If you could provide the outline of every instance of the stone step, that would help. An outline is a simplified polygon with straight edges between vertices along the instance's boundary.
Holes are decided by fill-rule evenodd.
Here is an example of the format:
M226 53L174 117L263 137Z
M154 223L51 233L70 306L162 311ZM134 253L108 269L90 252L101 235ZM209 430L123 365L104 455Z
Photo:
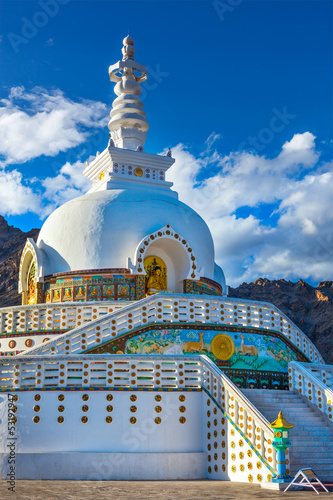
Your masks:
M309 457L304 458L300 457L293 457L292 460L292 465L295 466L298 464L308 464L309 467L314 463L318 466L324 464L329 464L333 470L332 458L331 457L325 458L316 459L316 461L313 460L314 457L309 458Z
M312 468L321 482L331 482L333 479L333 475L332 473L328 471L324 471L316 469ZM301 467L297 469L291 469L290 476L293 478L301 468Z
M318 429L317 431L314 430L309 432L308 427L302 427L296 426L291 429L290 438L293 439L302 439L303 436L308 437L306 436L310 436L314 439L318 437L323 437L327 439L327 441L329 441L333 440L333 435L331 432L323 430Z
M320 442L325 442L327 445L327 447L332 447L333 445L333 441L329 440L324 436L323 437L319 436L291 436L290 438L292 443L298 443L305 442L310 443L315 440L315 441Z
M307 454L309 450L309 444L307 441L303 443L301 442L291 445L290 449L291 453L298 454L298 453L302 453ZM320 452L323 454L325 453L322 440L321 442L313 443L311 447L312 449L319 448L323 451Z
M315 470L327 471L332 474L333 474L332 464L327 463L325 464L318 464L307 462L300 462L299 465L296 466L292 464L292 469L296 468L297 469L306 468L310 467L314 469Z
M273 400L266 399L265 400L263 396L262 397L254 398L247 398L254 404L264 404L268 406L275 406L275 407L279 405L291 407L296 408L306 408L310 410L312 409L312 407L308 405L308 404L301 400L302 401L291 399L293 400L287 400L271 399Z

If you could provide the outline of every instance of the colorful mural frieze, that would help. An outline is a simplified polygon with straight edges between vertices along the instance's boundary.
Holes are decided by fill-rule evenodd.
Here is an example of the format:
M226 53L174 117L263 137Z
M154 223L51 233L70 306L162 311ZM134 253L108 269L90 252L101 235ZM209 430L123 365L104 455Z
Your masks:
M237 387L242 388L274 389L283 390L289 390L288 375L286 372L277 372L256 370L232 369L221 367L221 369L231 380Z
M246 333L218 333L214 331L207 331L171 329L156 331L150 331L127 340L125 347L125 354L192 354L201 353L206 355L220 366L227 366L234 369L245 369L287 372L289 362L297 359L297 354L280 339L265 335L258 335Z
M188 294L205 295L221 295L222 291L221 287L216 283L211 280L207 280L204 278L200 278L200 281L195 281L187 279L183 281L183 287L184 293Z
M141 275L136 275L135 278L135 300L139 300L145 297L145 276Z
M49 281L44 284L44 301L48 303L50 302L87 301L93 301L136 300L136 276L115 276L73 276L66 278L59 277L56 279L49 278Z

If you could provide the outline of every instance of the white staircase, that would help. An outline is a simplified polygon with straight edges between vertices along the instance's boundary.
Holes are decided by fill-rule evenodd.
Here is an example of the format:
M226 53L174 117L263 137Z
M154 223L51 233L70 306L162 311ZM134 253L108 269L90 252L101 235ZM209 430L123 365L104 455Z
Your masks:
M290 464L291 466L290 475L294 476L299 469L309 467L313 469L321 480L333 480L333 425L324 414L319 411L315 406L308 402L295 391L268 390L258 389L244 389L243 392L246 396L269 422L273 422L277 417L280 410L282 411L284 416L290 423L294 424L294 428L290 431L290 439L291 443L290 452Z

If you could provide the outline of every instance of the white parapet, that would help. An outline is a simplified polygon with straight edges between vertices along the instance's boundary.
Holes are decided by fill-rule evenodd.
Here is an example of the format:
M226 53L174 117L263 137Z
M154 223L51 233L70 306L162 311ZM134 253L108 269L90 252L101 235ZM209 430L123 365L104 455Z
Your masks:
M99 306L104 307L104 313L102 317L97 318L97 313L93 314L90 322L76 328L65 334L38 347L28 349L26 353L33 354L49 355L58 354L77 354L88 348L96 347L102 342L106 342L135 328L155 323L188 323L226 325L259 329L276 332L283 335L289 340L314 363L323 363L323 359L316 347L300 329L283 313L275 306L269 303L224 297L198 295L170 294L159 294L131 303L117 303L122 309L107 313L107 307L104 302L85 303L84 307L98 310ZM0 310L0 320L8 331L8 310ZM72 303L71 307L74 315L77 306ZM48 304L50 312L55 304ZM59 311L59 305L56 306Z
M70 356L35 356L17 357L12 360L4 359L0 361L0 413L5 424L0 432L0 453L6 454L7 434L10 427L7 422L15 421L14 427L15 445L18 453L110 453L114 454L125 453L203 453L207 456L205 476L213 479L260 482L275 472L276 454L272 444L274 434L267 421L237 387L206 356L83 355ZM261 472L249 473L249 467ZM167 468L164 478L170 478Z

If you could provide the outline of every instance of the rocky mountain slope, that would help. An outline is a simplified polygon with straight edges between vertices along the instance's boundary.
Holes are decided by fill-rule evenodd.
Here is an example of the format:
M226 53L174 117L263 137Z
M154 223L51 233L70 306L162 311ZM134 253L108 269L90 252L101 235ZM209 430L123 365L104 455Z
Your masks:
M230 289L229 296L233 297L271 302L284 312L290 319L306 333L318 348L326 361L331 364L333 363L333 281L320 282L317 287L313 287L302 280L295 283L281 279L273 281L266 279L259 279L253 283L244 283L238 287ZM33 229L26 233L8 224L4 218L0 215L0 307L21 304L21 298L17 291L20 256L27 238L30 237L36 240L40 229Z
M18 280L20 257L27 238L32 238L37 239L39 231L39 229L33 229L28 232L24 232L17 228L8 225L7 221L0 215L0 307L11 305L19 305L21 302L21 298L18 292Z
M282 311L309 337L319 350L327 363L333 364L333 281L327 281L321 282L317 287L313 287L302 280L295 283L282 279L271 281L261 278L253 283L243 283L239 287L230 289L229 296L239 298L254 300L259 300L273 303Z

